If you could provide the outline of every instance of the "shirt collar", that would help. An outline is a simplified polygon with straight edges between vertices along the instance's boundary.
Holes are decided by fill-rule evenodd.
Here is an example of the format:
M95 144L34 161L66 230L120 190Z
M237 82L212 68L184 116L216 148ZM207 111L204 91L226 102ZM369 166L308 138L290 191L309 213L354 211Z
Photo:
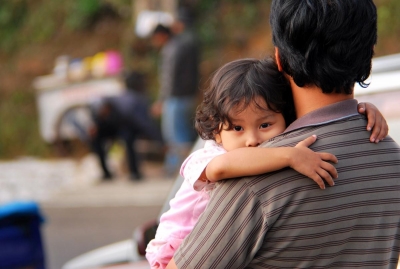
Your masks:
M320 125L332 122L353 116L359 114L357 110L357 106L358 102L354 99L347 100L332 104L313 111L305 115L298 119L288 126L284 133L290 132L297 129L305 127Z

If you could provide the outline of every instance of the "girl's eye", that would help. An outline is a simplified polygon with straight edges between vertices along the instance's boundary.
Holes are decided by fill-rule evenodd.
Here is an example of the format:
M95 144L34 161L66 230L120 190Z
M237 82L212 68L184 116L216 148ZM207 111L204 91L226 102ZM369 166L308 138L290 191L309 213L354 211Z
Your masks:
M237 131L241 131L244 129L240 126L235 126L234 125L233 130Z
M270 124L266 123L264 123L260 125L261 130L262 128L266 128L270 126Z

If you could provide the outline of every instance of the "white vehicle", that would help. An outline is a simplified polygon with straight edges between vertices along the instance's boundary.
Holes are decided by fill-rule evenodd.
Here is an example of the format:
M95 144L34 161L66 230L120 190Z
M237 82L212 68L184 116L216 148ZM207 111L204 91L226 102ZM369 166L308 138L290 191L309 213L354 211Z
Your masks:
M80 128L86 128L90 119L88 111L90 104L94 103L103 97L119 95L123 93L124 89L123 85L119 77L108 77L73 83L67 83L63 80L57 80L52 78L56 76L43 76L35 79L33 85L36 90L36 98L39 115L40 134L45 141L51 144L56 142L60 139L65 140L76 138L80 138L81 133L79 131Z

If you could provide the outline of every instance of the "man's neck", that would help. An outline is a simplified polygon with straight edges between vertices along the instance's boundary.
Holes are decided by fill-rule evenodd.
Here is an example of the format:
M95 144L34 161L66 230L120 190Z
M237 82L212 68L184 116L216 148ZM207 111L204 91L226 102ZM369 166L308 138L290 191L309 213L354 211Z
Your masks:
M348 95L346 94L340 94L334 93L328 94L322 93L322 91L319 87L315 86L298 87L291 78L290 80L293 94L294 102L296 113L296 117L299 118L303 116L308 113L320 108L342 101L352 99L354 98L353 94Z

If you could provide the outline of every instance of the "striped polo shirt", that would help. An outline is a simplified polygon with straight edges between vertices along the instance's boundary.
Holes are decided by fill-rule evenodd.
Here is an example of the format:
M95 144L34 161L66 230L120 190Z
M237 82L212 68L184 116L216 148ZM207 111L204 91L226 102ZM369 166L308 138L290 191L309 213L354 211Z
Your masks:
M339 174L339 178L335 180L335 186L321 190L315 182L289 168L258 176L227 180L220 183L213 193L209 204L193 231L184 241L174 256L178 268L301 268L397 268L400 246L400 147L389 136L377 144L369 142L370 132L366 131L367 122L364 116L357 113L357 101L353 99L337 103L312 112L298 119L281 135L261 145L267 147L295 146L298 142L316 133L318 139L310 148L318 152L329 152L335 154L339 161L335 166Z

